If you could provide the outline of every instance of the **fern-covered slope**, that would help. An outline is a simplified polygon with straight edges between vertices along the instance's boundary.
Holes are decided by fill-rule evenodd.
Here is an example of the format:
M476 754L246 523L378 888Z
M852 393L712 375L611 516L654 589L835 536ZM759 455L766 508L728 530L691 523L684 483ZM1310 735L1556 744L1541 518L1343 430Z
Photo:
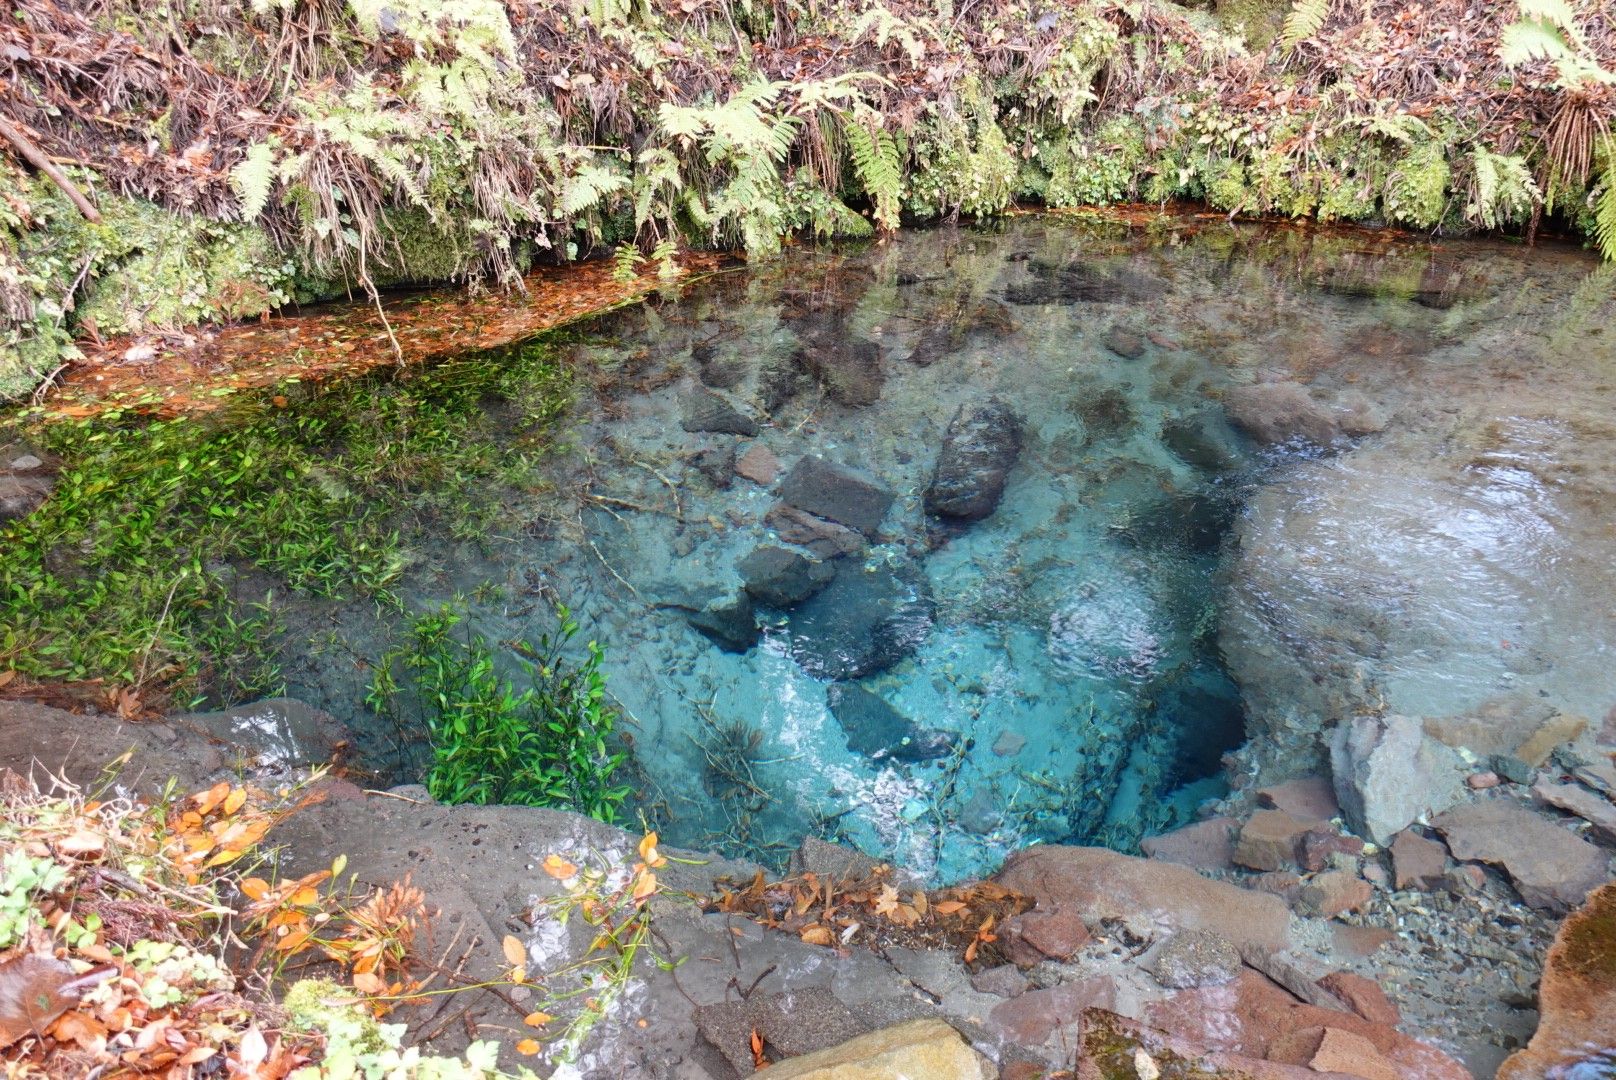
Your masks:
M793 232L859 236L912 218L995 213L1019 199L1061 206L1123 200L1197 199L1228 211L1390 222L1421 229L1529 229L1548 211L1616 251L1616 153L1610 136L1616 44L1610 0L1526 0L1513 4L1242 0L1189 7L1152 0L978 0L853 0L252 0L185 0L155 12L130 0L19 0L0 32L0 113L14 133L14 159L0 159L0 393L20 390L71 353L71 338L251 315L337 286L512 277L536 258L570 258L600 246L721 246L768 254ZM102 208L102 223L83 221L67 192L23 163L31 148Z

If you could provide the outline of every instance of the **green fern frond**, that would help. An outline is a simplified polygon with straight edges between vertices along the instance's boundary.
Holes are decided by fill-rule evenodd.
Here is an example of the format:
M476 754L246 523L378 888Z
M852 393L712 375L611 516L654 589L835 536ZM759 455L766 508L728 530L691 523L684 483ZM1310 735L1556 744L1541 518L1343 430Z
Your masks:
M612 277L614 281L621 283L632 282L638 275L640 266L645 262L645 257L632 243L621 243L614 251L612 259L613 264Z
M238 211L242 221L251 221L258 217L267 203L275 173L274 147L270 142L252 143L241 161L231 170L229 180L239 199Z
M1603 256L1608 260L1616 260L1616 137L1606 137L1604 141L1606 162L1602 180L1602 189L1594 201L1593 234Z
M901 161L895 139L884 129L870 127L857 119L844 124L844 135L859 183L874 205L874 217L882 229L896 229L900 222L903 178Z
M1280 41L1284 51L1290 52L1303 41L1316 35L1323 26L1331 11L1332 0L1296 0L1284 21Z
M1571 56L1571 50L1558 27L1539 20L1524 20L1506 27L1501 36L1499 55L1506 67L1517 67L1538 59L1560 60Z

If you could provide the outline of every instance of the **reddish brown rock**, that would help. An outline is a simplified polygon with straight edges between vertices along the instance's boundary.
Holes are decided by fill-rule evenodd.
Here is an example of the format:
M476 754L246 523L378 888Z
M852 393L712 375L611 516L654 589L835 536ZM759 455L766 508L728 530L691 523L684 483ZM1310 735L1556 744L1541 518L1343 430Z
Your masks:
M1609 879L1608 858L1604 852L1549 819L1512 800L1496 799L1459 807L1436 818L1431 824L1445 836L1452 855L1462 861L1479 861L1502 866L1527 904L1551 914L1562 914L1578 906L1591 891Z
M1262 810L1254 814L1241 828L1233 857L1236 864L1255 870L1273 871L1294 867L1297 862L1297 849L1301 836L1308 830L1308 825L1279 810Z
M1251 888L1277 896L1284 900L1287 905L1293 904L1300 892L1303 882L1298 874L1288 871L1277 871L1260 874L1249 880L1248 884Z
M1499 786L1501 779L1496 772L1484 771L1472 774L1467 777L1467 784L1473 790L1485 790Z
M1509 1058L1498 1071L1498 1080L1541 1080L1545 1075L1570 1076L1573 1066L1592 1057L1590 1050L1616 1051L1616 883L1608 884L1593 892L1582 907L1563 922L1548 953L1539 990L1540 1025L1526 1048ZM1590 1076L1607 1075L1595 1065L1587 1071Z
M1018 917L1020 938L1045 957L1060 961L1067 960L1091 939L1089 931L1075 911L1065 907L1058 907L1050 911L1037 910L1025 913Z
M737 475L765 487L772 485L778 476L781 464L777 456L761 443L754 443L736 459L734 468Z
M1306 1004L1260 973L1247 969L1230 985L1181 991L1171 999L1148 1006L1144 1021L1170 1035L1199 1043L1208 1050L1230 1052L1253 1058L1270 1058L1270 1051L1291 1033L1312 1028L1332 1028L1366 1038L1378 1055L1393 1064L1399 1078L1426 1080L1472 1080L1467 1069L1438 1049L1401 1033L1390 1025L1373 1023L1353 1013Z
M1396 1026L1401 1023L1400 1011L1389 999L1379 984L1373 980L1353 973L1337 971L1330 974L1319 980L1319 985L1346 1004L1359 1016L1372 1023Z
M1285 812L1297 820L1310 824L1328 823L1340 813L1332 782L1325 777L1305 777L1258 789L1257 799L1260 806Z
M1314 827L1303 834L1297 847L1298 857L1303 868L1311 873L1325 869L1330 863L1331 856L1339 854L1356 857L1362 853L1365 843L1357 837L1344 835L1330 827Z
M1116 987L1109 977L1095 977L1062 983L1052 988L1026 992L993 1008L987 1020L1006 1040L1031 1047L1041 1045L1058 1029L1076 1021L1087 1008L1116 1009Z
M1366 1080L1405 1080L1399 1069L1379 1052L1373 1043L1362 1035L1330 1027L1300 1029L1278 1040L1270 1053L1270 1060L1297 1065L1306 1065L1316 1073L1337 1073Z
M1202 877L1191 869L1170 863L1131 857L1107 849L1040 845L1014 853L994 880L1039 901L1042 905L1071 907L1089 926L1109 918L1136 925L1153 935L1183 929L1204 929L1223 935L1238 946L1255 945L1275 951L1285 948L1289 941L1289 911L1279 898Z
M1577 816L1590 823L1593 838L1607 845L1616 846L1616 804L1577 783L1554 783L1547 780L1540 780L1531 787L1534 798L1541 803Z
M1353 960L1367 959L1379 950L1397 939L1396 933L1383 927L1357 926L1341 923L1331 924L1332 942L1335 952L1345 958Z
M1296 907L1304 913L1328 918L1359 909L1369 902L1373 894L1372 887L1355 872L1343 870L1332 870L1317 875L1304 884L1297 897Z
M1390 847L1393 863L1395 887L1400 890L1411 889L1430 890L1442 886L1447 860L1447 850L1441 843L1424 837L1409 830L1404 830L1395 837Z
M1233 868L1234 836L1239 823L1228 817L1214 817L1141 841L1140 847L1147 857L1188 866L1204 871L1228 870Z

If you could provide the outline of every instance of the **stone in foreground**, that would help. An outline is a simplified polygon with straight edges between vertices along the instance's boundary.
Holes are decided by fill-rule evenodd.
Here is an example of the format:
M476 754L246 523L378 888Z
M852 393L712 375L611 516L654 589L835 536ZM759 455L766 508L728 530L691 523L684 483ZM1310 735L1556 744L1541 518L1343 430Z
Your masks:
M1594 1080L1616 1074L1616 882L1594 891L1583 908L1564 921L1548 954L1539 991L1540 1026L1525 1049L1506 1060L1497 1075L1498 1080L1540 1080L1546 1076Z
M770 1080L950 1080L993 1080L997 1071L948 1024L936 1019L915 1020L866 1034L831 1048L774 1064L766 1070Z

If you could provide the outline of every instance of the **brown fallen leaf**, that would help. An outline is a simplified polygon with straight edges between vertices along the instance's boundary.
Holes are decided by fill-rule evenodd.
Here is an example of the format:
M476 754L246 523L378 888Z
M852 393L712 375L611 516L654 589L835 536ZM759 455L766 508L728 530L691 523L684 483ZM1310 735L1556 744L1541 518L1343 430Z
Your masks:
M21 954L0 962L0 1050L30 1034L40 1032L59 1016L77 1005L79 997L115 973L113 968L96 968L79 976L67 962L39 954Z

